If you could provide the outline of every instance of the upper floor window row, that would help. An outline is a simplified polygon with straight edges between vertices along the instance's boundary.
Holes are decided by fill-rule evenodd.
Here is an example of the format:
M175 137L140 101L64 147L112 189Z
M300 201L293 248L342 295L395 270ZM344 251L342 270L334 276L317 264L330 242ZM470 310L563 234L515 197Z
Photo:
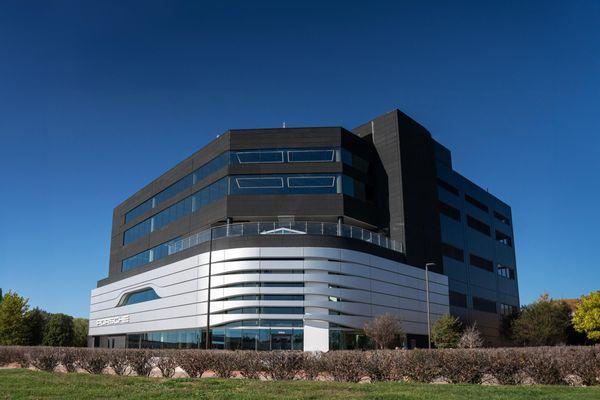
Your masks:
M496 303L495 301L473 296L472 298L473 302L473 308L477 310L492 313L497 313L497 308Z
M512 247L512 238L506 234L500 231L496 230L495 233L496 237L496 241L505 245Z
M189 174L185 176L162 191L131 210L125 214L125 223L128 223L172 197L193 186L198 182L217 171L228 165L263 163L294 163L317 162L341 162L366 172L369 165L367 161L345 149L333 148L325 149L276 149L228 151L223 153Z
M493 214L496 219L502 222L507 225L510 225L510 219L502 214L496 211L494 211Z
M457 196L459 196L459 189L449 183L439 178L437 178L437 181L438 185L447 191Z
M515 272L513 268L498 263L497 268L497 274L502 277L513 280L515 279Z
M452 206L442 202L439 202L439 207L440 213L449 217L457 221L461 221L461 215L460 210Z
M160 298L155 291L151 288L146 288L141 290L125 294L121 299L117 306L122 306L134 304L154 300Z
M145 236L222 198L227 195L283 194L329 194L344 193L361 199L363 191L359 190L356 185L351 188L342 189L342 182L350 182L338 174L297 174L281 175L232 175L221 179L185 198L162 211L124 231L123 244L127 245Z
M162 228L170 223L179 219L225 196L228 191L228 178L226 177L198 191L192 195L178 202L162 211L132 227L124 232L123 243L125 245Z
M461 262L464 262L464 251L461 249L445 243L442 243L442 254L447 257L454 259Z
M467 215L467 225L473 229L474 229L485 235L490 236L490 226L483 222L475 218L470 215Z
M482 202L467 194L465 194L465 201L466 201L474 206L479 209L487 213L489 210L488 206L483 203Z

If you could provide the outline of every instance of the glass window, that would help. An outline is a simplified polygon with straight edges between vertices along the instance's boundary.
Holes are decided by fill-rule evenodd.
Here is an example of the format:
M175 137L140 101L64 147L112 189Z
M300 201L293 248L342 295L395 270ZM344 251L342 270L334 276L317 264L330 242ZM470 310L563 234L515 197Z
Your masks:
M488 212L489 210L487 206L480 201L471 196L467 194L465 194L465 200L469 203L473 205L481 210L485 212Z
M486 312L495 313L497 312L496 307L496 302L494 301L478 297L473 296L473 308L477 310Z
M449 291L449 302L451 306L453 306L465 308L467 307L467 298L466 294L454 291Z
M514 280L515 278L515 273L513 268L499 264L497 266L497 272L499 276L509 279Z
M122 298L117 306L123 306L128 305L154 300L160 298L152 288L147 288L142 290L126 294Z
M246 152L237 152L236 155L238 163L242 164L247 163L284 163L283 151L248 151Z
M454 259L461 262L464 262L464 254L463 250L448 244L444 243L442 243L442 254L447 257Z
M493 262L487 259L478 256L470 253L469 257L470 265L483 269L490 272L493 272Z
M458 188L439 178L437 178L437 180L438 186L453 194L457 196L459 195L459 191Z
M495 218L505 224L510 225L510 221L509 218L500 213L496 211L493 212Z
M235 179L238 189L249 189L272 188L283 188L283 178L279 177L259 177L243 178L239 177Z
M512 238L506 234L500 231L496 230L495 232L496 236L496 240L500 243L501 243L510 247L512 247Z
M323 176L317 177L303 176L301 177L288 177L287 179L288 187L293 188L319 188L334 187L336 176Z
M291 150L287 152L289 162L333 162L334 160L335 152L332 148L327 150Z
M219 199L226 195L228 183L227 178L223 178L206 187L151 217L145 220L125 231L124 235L123 244L125 245L135 241L142 237L163 227L195 211L206 205Z
M442 202L439 202L440 213L453 219L457 221L461 221L461 215L459 210L454 207Z
M490 226L483 222L475 218L470 215L467 215L467 225L470 227L487 236L490 236Z

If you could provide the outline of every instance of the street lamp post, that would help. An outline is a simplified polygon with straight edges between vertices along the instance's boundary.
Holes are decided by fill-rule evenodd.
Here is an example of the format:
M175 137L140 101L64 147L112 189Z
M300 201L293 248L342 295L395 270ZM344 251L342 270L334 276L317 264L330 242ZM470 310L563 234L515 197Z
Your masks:
M212 226L208 229L210 230L209 251L208 274L208 282L207 305L207 313L206 336L206 340L205 342L206 346L206 350L208 350L212 347L210 329L210 313L211 291L211 276L212 260L213 230Z
M437 265L434 263L426 263L425 266L425 274L426 292L427 314L427 318L428 340L428 348L431 349L431 330L430 309L430 304L429 281L429 269L430 267L434 267Z

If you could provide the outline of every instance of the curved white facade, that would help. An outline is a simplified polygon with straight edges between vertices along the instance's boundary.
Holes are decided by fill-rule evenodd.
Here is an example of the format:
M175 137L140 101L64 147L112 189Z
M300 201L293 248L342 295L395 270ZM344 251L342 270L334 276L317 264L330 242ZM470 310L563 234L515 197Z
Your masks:
M370 254L346 249L313 247L249 247L214 251L211 258L210 327L215 328L233 322L247 320L298 320L303 330L303 350L329 350L329 324L359 329L374 316L387 313L397 314L401 319L404 331L410 334L427 335L425 271L421 269ZM209 253L204 253L94 289L91 293L90 336L120 335L147 332L205 328L207 323L209 268ZM447 276L429 272L430 307L432 323L441 315L449 313ZM151 287L160 298L135 304L118 306L124 295ZM233 296L276 295L302 295L304 300L228 300ZM294 313L272 313L278 309L272 307L284 307ZM297 287L282 287L294 281ZM256 308L270 312L261 314Z

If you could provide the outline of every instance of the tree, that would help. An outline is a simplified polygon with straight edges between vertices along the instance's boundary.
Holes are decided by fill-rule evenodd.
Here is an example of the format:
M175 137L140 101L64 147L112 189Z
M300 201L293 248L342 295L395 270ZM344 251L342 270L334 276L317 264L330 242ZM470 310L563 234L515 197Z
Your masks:
M448 315L444 315L435 322L431 330L431 339L437 348L454 348L458 345L462 332L462 325L459 318Z
M479 330L477 329L476 322L472 325L467 327L462 334L458 343L458 348L478 348L483 347L484 341Z
M365 324L364 328L365 334L373 340L378 348L381 349L390 348L395 341L400 337L404 337L404 332L403 332L400 319L396 316L391 314L384 314L376 317Z
M25 342L24 344L32 346L42 345L44 334L50 315L49 313L36 307L26 313L24 317L25 331Z
M0 304L0 345L20 345L25 344L25 327L24 318L28 308L28 300L11 291L9 291L4 295Z
M89 323L87 319L81 318L74 318L73 323L73 341L72 345L75 347L87 347L88 325Z
M46 327L43 342L44 345L51 346L71 346L73 343L73 317L60 313L56 314L52 314Z
M522 308L520 315L513 321L512 328L513 338L517 343L530 346L556 345L567 341L567 331L571 322L569 306L563 301L553 301L548 294L544 294L535 302Z
M582 296L573 317L572 321L575 329L579 332L585 333L590 340L600 341L600 290L591 293L586 296Z

